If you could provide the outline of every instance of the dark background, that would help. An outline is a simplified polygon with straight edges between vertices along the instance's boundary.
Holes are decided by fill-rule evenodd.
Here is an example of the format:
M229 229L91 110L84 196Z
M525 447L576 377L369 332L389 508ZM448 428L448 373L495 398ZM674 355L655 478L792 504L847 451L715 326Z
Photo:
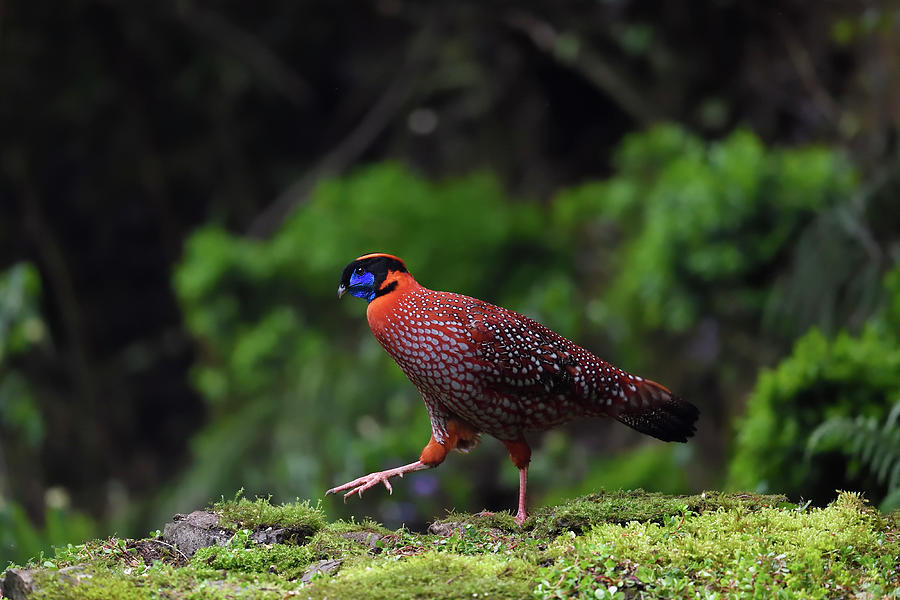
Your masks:
M466 2L133 2L69 0L61 2L0 2L0 268L6 271L0 315L0 513L6 526L2 559L21 559L48 545L116 529L125 535L160 526L164 515L237 492L316 499L333 483L416 457L429 432L415 394L368 339L360 305L332 301L341 267L363 251L395 251L425 285L471 293L536 316L617 364L674 386L703 409L699 435L689 449L662 450L614 424L583 424L538 439L533 479L534 503L596 485L642 485L667 491L752 486L826 501L840 485L861 487L880 501L894 486L837 452L816 466L801 462L811 428L833 416L866 414L881 424L900 384L865 370L867 353L850 348L853 376L827 375L838 349L813 359L815 376L779 393L760 391L757 374L792 355L795 340L815 329L826 339L862 339L867 326L892 336L890 271L898 261L897 128L900 117L900 12L875 2L638 2L496 3ZM500 510L514 506L515 473L498 444L485 444L476 453L402 482L392 499L374 489L362 504L324 503L334 515L362 515L418 526L447 507ZM651 212L679 201L658 196L673 180L664 168L687 154L697 159L684 169L743 163L735 132L748 132L767 162L757 190L718 210ZM694 225L667 254L668 285L689 290L689 317L664 304L659 320L628 310L629 282L615 283L635 247L647 247L653 214L670 214L673 232ZM739 460L741 422L750 396L801 406L796 429L777 427L782 445ZM736 249L749 262L733 271L695 271L677 260L713 243ZM641 193L614 216L604 213L611 181L631 182ZM770 481L746 465L768 451L790 463ZM658 473L674 465L687 475L663 484ZM721 172L720 199L740 177ZM630 152L622 141L649 132ZM493 229L469 225L485 219L502 224ZM891 353L869 349L890 367ZM653 297L676 297L665 285Z

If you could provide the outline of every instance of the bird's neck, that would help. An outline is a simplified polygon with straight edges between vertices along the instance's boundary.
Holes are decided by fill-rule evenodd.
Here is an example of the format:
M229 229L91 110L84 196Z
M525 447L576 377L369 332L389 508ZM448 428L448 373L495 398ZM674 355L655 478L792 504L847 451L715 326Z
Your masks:
M391 289L386 293L375 298L367 306L367 317L370 327L376 334L385 328L387 320L400 300L407 295L423 288L409 273L391 271L386 278L380 289Z

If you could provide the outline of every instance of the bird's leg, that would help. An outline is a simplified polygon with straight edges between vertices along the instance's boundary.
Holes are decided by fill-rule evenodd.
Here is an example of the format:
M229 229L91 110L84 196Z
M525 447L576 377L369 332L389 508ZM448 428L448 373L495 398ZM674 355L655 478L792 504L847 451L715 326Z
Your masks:
M512 462L519 470L519 476L520 483L518 501L518 510L515 519L516 523L521 526L527 518L526 505L527 471L531 455L531 450L524 438L516 440L503 442L509 452Z
M423 450L418 461L399 467L369 474L326 491L326 495L350 489L344 496L345 501L350 496L355 494L361 497L363 492L381 482L392 495L392 489L388 478L396 476L403 477L405 473L437 467L444 460L446 456L457 444L458 438L456 433L452 432L443 443L438 442L433 436Z
M521 526L527 518L526 509L526 497L527 475L527 466L519 469L519 477L520 483L518 503L518 510L515 519L516 523Z
M326 491L326 495L339 492L346 490L351 490L344 494L344 499L355 494L361 497L363 492L381 482L392 495L392 487L388 479L395 476L403 477L405 473L431 468L435 465L427 465L420 461L417 461L413 463L379 472L372 473Z

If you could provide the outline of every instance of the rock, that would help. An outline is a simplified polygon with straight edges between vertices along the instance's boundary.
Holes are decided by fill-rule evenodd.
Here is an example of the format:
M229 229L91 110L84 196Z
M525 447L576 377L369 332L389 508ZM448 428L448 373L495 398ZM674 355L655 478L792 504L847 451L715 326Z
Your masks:
M209 511L195 511L187 515L176 514L172 522L166 524L163 531L162 540L177 547L180 552L189 557L201 548L216 545L225 547L234 534L219 526L219 517L216 513Z
M85 565L73 565L58 570L50 571L43 569L9 569L0 587L0 598L14 600L28 600L40 594L40 589L35 582L35 575L41 575L45 578L49 577L57 579L71 586L79 585L84 579L89 579L93 576L87 572Z
M465 524L460 522L433 522L428 528L428 533L435 535L445 536L449 536L455 533L462 535L465 529Z
M219 525L219 516L217 513L210 511L204 511L196 510L187 515L179 514L174 515L173 520L175 522L189 522L194 526L206 529Z
M9 569L0 587L0 597L15 600L27 600L30 594L34 591L33 576L36 570L26 569Z
M338 569L342 562L342 559L329 560L321 560L310 566L299 580L300 583L307 583L311 580L313 576L319 573L328 574Z
M287 543L292 544L301 545L312 535L313 531L311 528L295 527L287 527L267 526L261 525L251 534L250 539L257 544L262 545L283 544Z
M128 540L126 550L133 553L142 560L145 566L152 565L154 561L160 561L177 566L182 566L187 563L187 556L173 545L160 539L147 539L145 540Z

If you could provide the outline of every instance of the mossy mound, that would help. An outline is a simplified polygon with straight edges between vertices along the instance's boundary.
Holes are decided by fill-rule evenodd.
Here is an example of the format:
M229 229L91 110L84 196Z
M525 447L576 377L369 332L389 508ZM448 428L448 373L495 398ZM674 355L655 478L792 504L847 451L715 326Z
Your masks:
M556 506L538 509L520 529L509 514L454 514L434 523L428 533L388 530L373 522L327 522L322 511L305 503L272 505L267 501L242 499L214 504L219 527L233 532L228 543L201 548L190 557L160 538L141 540L102 539L57 550L55 556L6 572L4 596L16 598L119 598L130 600L157 598L527 598L705 598L774 597L785 598L880 597L896 595L900 584L900 517L877 513L855 494L844 493L823 509L792 506L781 497L711 492L693 496L667 496L640 491L596 493Z

